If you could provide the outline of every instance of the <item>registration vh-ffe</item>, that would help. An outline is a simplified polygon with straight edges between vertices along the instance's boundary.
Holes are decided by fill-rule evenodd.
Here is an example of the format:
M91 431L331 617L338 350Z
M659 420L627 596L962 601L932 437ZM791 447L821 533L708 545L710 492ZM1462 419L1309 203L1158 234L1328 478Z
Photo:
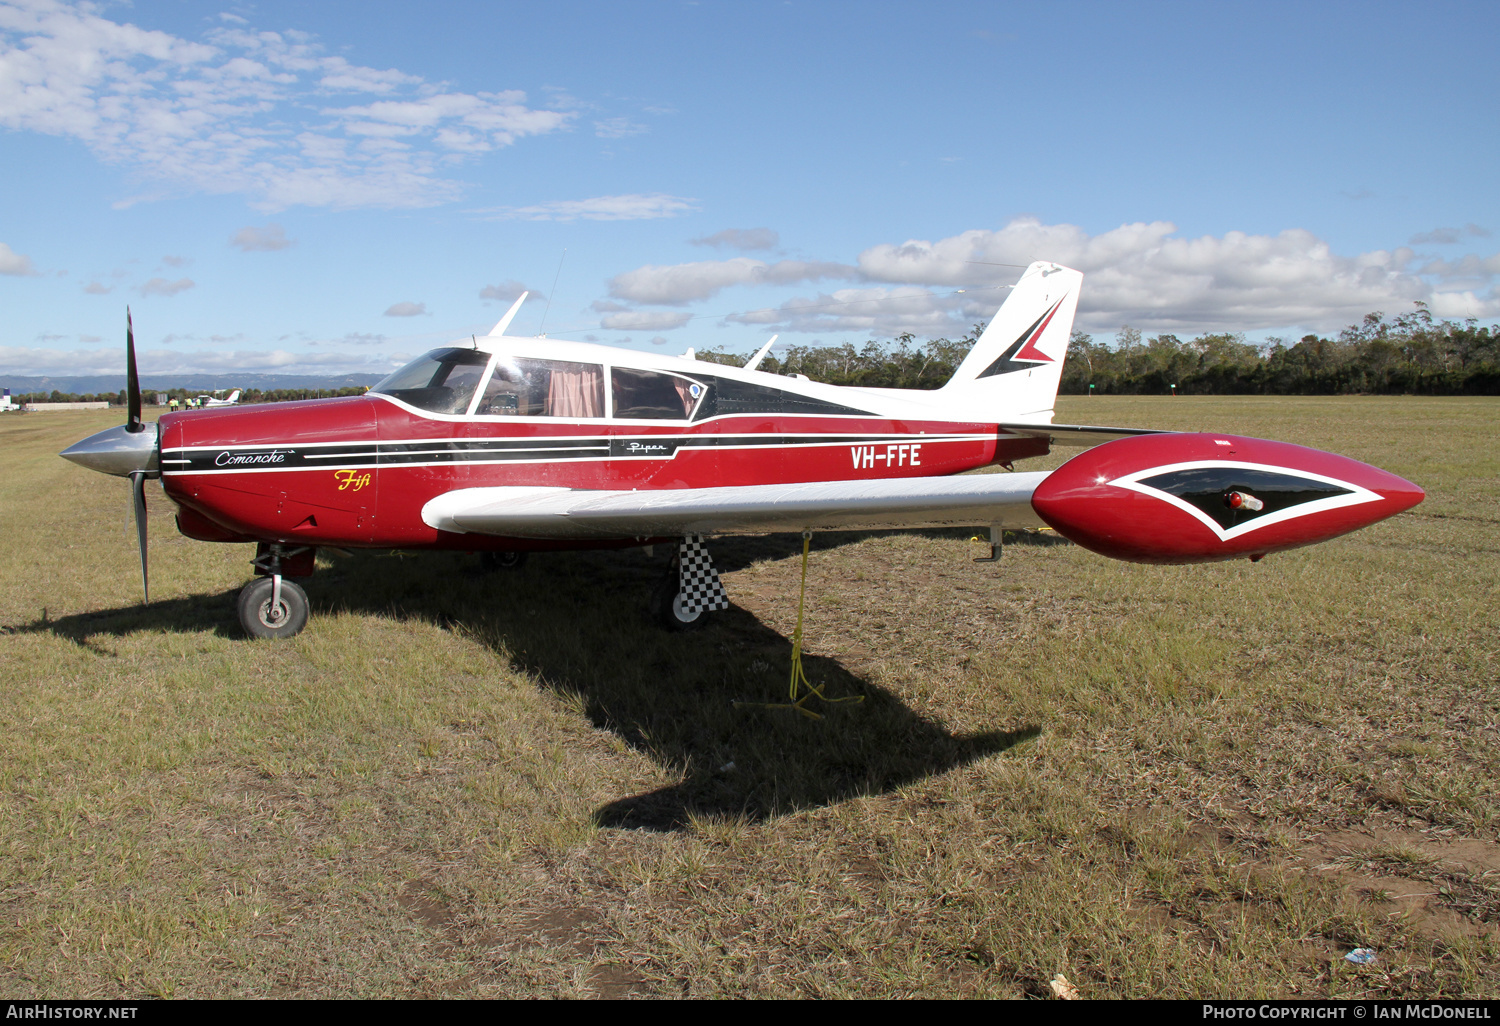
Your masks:
M1104 556L1146 563L1191 563L1262 556L1335 537L1404 511L1424 499L1424 491L1404 479L1355 460L1291 444L1216 433L1176 433L1051 424L1082 277L1078 271L1041 261L1030 265L948 383L932 391L839 387L757 370L760 354L742 368L583 343L505 335L523 295L489 334L433 350L393 373L362 396L172 413L143 423L132 333L127 322L128 422L77 443L60 455L86 467L132 479L143 579L147 584L145 482L159 478L183 535L207 542L256 543L255 578L241 593L237 609L245 630L258 637L291 637L307 623L308 598L293 579L312 574L318 547L467 550L504 563L532 550L671 545L674 560L652 602L667 627L689 627L729 604L703 540L713 535L958 526L988 527L994 558L1004 529L1048 528ZM1054 444L1084 449L1056 471L968 474L962 472L1047 454Z

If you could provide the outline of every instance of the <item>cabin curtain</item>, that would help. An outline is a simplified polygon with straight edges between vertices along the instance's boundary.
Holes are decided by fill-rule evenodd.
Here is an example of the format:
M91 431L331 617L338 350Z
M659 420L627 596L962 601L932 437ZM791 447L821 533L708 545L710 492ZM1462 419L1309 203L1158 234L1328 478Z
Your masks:
M601 367L577 364L553 364L550 377L545 416L570 418L603 418L603 376Z

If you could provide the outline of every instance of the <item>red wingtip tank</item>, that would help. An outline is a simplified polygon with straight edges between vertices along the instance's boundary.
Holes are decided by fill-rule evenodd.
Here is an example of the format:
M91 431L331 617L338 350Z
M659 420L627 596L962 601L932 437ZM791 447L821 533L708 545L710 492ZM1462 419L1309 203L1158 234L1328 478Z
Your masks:
M1104 556L1141 563L1184 564L1260 556L1323 541L1362 528L1415 506L1426 496L1421 488L1393 474L1349 458L1289 443L1212 433L1162 433L1116 440L1085 451L1051 474L1036 490L1031 503L1043 520L1068 539Z

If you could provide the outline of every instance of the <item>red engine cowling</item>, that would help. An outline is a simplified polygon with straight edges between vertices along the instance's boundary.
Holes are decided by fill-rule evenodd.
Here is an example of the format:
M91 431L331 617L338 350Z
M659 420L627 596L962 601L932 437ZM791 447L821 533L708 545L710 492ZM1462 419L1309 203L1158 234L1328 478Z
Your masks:
M1066 538L1103 555L1136 562L1170 564L1208 562L1269 553L1319 542L1359 529L1417 505L1424 497L1423 489L1397 476L1355 460L1298 445L1230 435L1164 433L1120 439L1087 450L1047 477L1033 495L1032 504L1039 516Z

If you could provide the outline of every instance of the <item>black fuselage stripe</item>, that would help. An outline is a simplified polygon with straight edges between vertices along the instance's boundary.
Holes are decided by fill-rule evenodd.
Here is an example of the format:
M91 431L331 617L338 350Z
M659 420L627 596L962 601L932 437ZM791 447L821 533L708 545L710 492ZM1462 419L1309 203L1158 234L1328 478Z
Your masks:
M724 447L755 448L814 447L920 444L986 440L991 436L975 433L948 435L719 435L599 437L587 439L564 439L552 442L540 438L351 444L347 449L321 448L315 451L275 446L233 449L183 448L164 450L161 462L180 465L172 472L230 472L272 469L316 469L333 466L398 466L402 464L456 462L475 463L612 458L672 458L679 449Z

